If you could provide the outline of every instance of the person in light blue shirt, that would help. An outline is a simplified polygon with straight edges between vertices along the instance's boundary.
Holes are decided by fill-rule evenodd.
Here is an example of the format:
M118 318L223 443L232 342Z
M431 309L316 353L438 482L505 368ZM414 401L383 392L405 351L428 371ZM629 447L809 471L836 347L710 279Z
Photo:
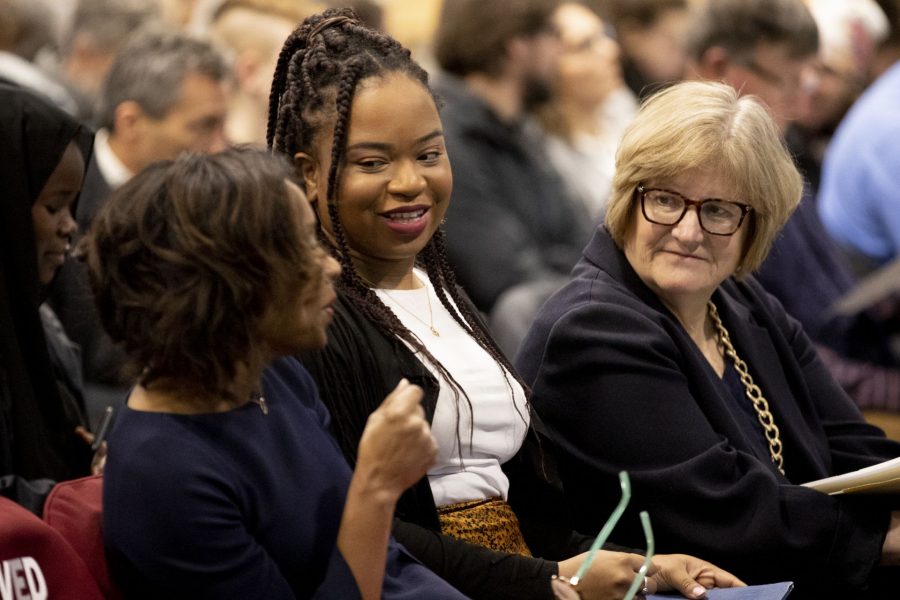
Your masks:
M839 127L826 154L818 203L821 220L832 237L847 250L859 272L864 273L896 257L900 252L900 60L878 78L853 106ZM900 59L900 39L896 55Z

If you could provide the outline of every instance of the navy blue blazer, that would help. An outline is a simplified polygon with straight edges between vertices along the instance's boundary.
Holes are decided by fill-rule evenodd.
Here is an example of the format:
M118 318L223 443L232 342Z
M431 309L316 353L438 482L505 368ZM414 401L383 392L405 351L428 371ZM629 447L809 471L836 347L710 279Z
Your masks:
M659 552L688 552L718 564L749 582L798 581L798 589L857 590L865 587L879 558L895 498L832 497L798 485L900 456L900 443L887 440L879 429L865 423L858 409L833 380L798 323L751 276L741 283L729 278L712 296L740 357L744 359L768 401L783 442L785 477L754 449L746 419L735 413L735 399L674 316L639 278L604 228L599 228L587 246L569 284L546 302L522 346L515 363L533 392L531 401L555 440L565 495L579 531L597 530L618 500L617 471L627 469L635 492L629 510L617 528L618 542L639 547L644 543L636 511L649 510Z

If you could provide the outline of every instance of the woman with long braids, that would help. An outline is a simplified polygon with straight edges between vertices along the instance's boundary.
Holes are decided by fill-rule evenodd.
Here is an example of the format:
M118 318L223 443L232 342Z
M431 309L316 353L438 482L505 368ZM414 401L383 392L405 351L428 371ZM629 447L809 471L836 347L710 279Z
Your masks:
M333 431L352 464L364 425L386 391L404 377L425 389L423 406L439 447L436 465L398 501L393 534L420 560L465 593L476 598L552 598L551 575L573 576L591 539L571 531L561 504L552 461L540 446L541 425L529 409L523 385L486 330L473 307L458 287L445 257L442 224L453 186L437 108L426 74L394 39L362 26L349 9L333 9L309 18L287 39L279 58L270 99L268 142L273 149L292 157L318 219L320 237L342 265L334 319L326 349L302 355L332 415ZM651 591L677 589L694 598L704 596L705 587L741 584L733 576L703 561L682 555L657 557L644 586ZM632 553L604 552L577 588L585 598L622 598L643 559Z

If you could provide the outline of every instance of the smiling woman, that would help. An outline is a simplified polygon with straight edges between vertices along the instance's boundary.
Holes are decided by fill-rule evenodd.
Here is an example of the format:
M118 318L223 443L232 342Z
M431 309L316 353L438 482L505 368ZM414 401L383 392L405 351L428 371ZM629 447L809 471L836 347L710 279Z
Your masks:
M360 459L356 449L383 393L405 378L423 387L422 407L438 445L436 463L399 498L393 534L420 560L466 594L476 598L552 599L551 575L574 576L593 538L573 532L562 506L551 455L541 448L542 425L529 410L522 384L459 286L445 256L442 224L453 184L437 108L426 74L397 42L360 24L351 11L335 9L307 19L286 41L274 79L268 138L275 149L293 158L317 217L320 238L342 265L334 320L325 349L302 352L302 360L319 384L341 447L352 463ZM651 570L650 587L666 590L676 587L695 599L705 585L738 583L727 573L690 556L659 557ZM579 583L585 599L623 596L644 561L637 554L605 552Z
M741 227L743 213L736 203L732 203L735 211L734 226L726 236L708 232L710 217L703 217L710 204L689 206L684 203L684 195L707 198L735 198L737 192L724 182L716 171L709 169L688 170L668 180L653 181L652 185L683 192L667 194L664 190L652 189L649 193L641 186L637 191L641 206L641 219L636 219L622 249L632 267L645 284L676 314L680 314L679 309L691 310L686 304L693 301L704 310L715 289L738 269L746 244L747 228ZM670 213L676 213L663 224L658 222ZM676 212L670 205L675 201L682 205ZM669 203L662 209L659 205L663 198ZM648 200L656 202L648 206Z
M411 274L416 257L426 246L438 229L448 208L452 178L436 106L430 92L421 82L399 73L389 73L361 83L353 101L351 122L340 180L335 194L344 200L337 204L338 215L355 268L363 279L378 286L393 289L408 289L419 286ZM325 195L331 163L331 150L327 144L318 144L313 153L299 152L296 158L309 196L322 220L322 230L335 246L334 225L328 212ZM333 135L334 123L320 133L327 140Z
M900 454L900 446L868 424L826 370L802 329L751 276L801 197L802 181L768 112L759 101L721 83L680 83L648 99L625 134L619 150L613 194L604 224L586 248L569 284L543 306L515 361L533 390L532 401L561 451L560 472L577 527L596 528L617 500L609 484L622 469L630 472L635 505L649 511L660 550L681 546L720 562L751 583L795 580L798 597L859 597L860 590L885 577L875 566L900 563L900 514L889 509L898 502L822 495L799 484L873 464ZM625 544L639 545L644 536L636 514L623 518Z

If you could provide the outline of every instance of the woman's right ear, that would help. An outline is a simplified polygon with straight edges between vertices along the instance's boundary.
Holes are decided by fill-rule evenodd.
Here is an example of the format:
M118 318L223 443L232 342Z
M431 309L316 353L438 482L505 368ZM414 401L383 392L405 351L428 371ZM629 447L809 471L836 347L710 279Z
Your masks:
M303 152L298 152L293 156L295 169L303 182L307 198L315 209L318 201L318 181L319 167L317 162L314 158Z

